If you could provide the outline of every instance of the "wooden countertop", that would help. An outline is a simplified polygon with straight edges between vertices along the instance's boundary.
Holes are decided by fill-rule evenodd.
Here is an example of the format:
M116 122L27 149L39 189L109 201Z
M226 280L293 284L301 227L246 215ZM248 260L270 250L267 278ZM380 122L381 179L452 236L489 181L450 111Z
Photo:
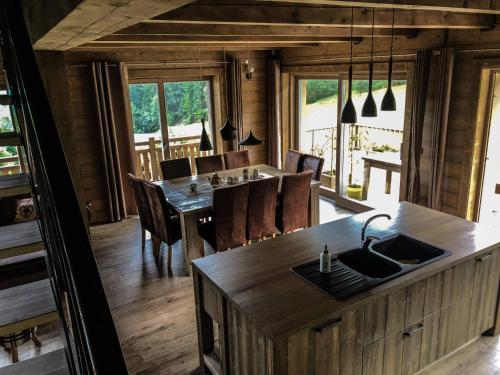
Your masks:
M403 287L446 269L464 260L496 247L500 242L500 233L493 233L490 228L443 213L405 202L385 211L377 210L367 212L248 246L220 253L193 261L193 267L210 281L239 308L241 312L269 337L285 336L303 327L328 318L338 317L343 311L367 300L387 293L395 288ZM452 252L449 256L364 292L343 301L338 301L306 282L290 271L291 266L298 265L318 258L324 244L327 243L331 252L341 252L359 246L361 229L364 221L376 213L390 213L393 220L377 219L369 227L366 233L386 237L399 232Z

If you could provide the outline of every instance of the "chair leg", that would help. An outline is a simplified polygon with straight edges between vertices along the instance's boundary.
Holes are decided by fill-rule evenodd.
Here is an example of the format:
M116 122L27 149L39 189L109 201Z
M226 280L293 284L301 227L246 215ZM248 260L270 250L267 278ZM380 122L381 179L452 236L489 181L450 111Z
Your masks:
M38 336L37 335L37 327L34 327L31 334L31 339L34 344L38 347L41 346L41 342Z
M155 260L158 260L161 246L161 240L154 236L152 236L153 254Z
M170 245L168 247L167 261L168 269L171 269L172 260L173 252L173 247L174 246Z
M142 252L146 251L145 250L146 233L146 230L144 228L140 228L142 229Z
M19 360L18 352L18 348L17 345L12 345L12 348L11 346L10 351L12 363L17 363Z

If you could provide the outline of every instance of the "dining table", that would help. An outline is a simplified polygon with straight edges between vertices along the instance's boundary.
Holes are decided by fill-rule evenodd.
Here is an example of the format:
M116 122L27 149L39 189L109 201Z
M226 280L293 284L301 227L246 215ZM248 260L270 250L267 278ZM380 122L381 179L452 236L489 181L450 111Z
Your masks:
M247 182L243 177L243 169L248 168L250 177L248 181L252 181L252 172L257 168L259 172L259 179L270 178L274 176L280 177L279 191L281 188L281 178L285 175L290 174L279 169L265 164L259 164L248 167L224 170L217 172L224 182L215 187L210 184L209 174L201 174L167 180L155 181L163 190L168 206L179 216L182 236L182 246L187 275L190 274L191 261L204 256L203 243L198 234L198 220L208 218L211 214L214 189ZM309 227L319 225L319 208L320 182L312 179L310 189L308 223ZM237 181L229 185L227 177L236 177ZM198 186L193 192L188 186L194 183Z

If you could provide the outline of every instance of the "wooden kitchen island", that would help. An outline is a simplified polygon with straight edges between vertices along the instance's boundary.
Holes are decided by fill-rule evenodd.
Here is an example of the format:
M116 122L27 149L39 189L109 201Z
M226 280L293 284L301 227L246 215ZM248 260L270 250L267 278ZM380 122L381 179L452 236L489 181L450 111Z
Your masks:
M360 233L363 222L378 211L368 212L238 249L195 260L193 264L200 360L202 366L213 373L230 374L385 374L412 374L478 338L482 333L499 334L500 319L497 307L500 265L500 235L474 223L408 203L402 203L387 212L394 218L389 222L383 219L374 221L367 230L367 234L385 237L399 232L451 252L449 256L342 301L338 301L292 273L289 268L317 258L325 242L332 252L339 252L360 246Z

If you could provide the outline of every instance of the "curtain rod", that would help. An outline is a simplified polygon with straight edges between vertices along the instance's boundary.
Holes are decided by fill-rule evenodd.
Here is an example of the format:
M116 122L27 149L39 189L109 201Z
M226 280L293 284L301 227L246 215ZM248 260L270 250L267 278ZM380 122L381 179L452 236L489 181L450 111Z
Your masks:
M311 62L319 62L323 61L332 63L332 59L333 60L344 60L349 61L349 56L344 56L340 57L340 56L333 55L332 57L322 58L314 58L300 59L294 60L296 59L289 59L290 63ZM415 57L417 53L410 53L408 54L394 54L393 57ZM353 55L353 60L364 60L369 61L371 56L367 55L368 56L362 56L354 57ZM387 58L391 57L388 55L374 55L373 57L374 59ZM377 63L377 61L373 62Z
M229 62L220 61L198 61L195 60L191 61L174 61L170 62L164 61L143 63L139 62L129 62L131 63L124 62L125 65L130 66L140 66L147 65L145 66L164 65L193 65L198 66L200 63L205 64L231 64L230 60ZM67 64L71 67L89 67L92 62L86 63L73 63ZM111 66L116 67L119 65L116 63L106 63L106 66Z

